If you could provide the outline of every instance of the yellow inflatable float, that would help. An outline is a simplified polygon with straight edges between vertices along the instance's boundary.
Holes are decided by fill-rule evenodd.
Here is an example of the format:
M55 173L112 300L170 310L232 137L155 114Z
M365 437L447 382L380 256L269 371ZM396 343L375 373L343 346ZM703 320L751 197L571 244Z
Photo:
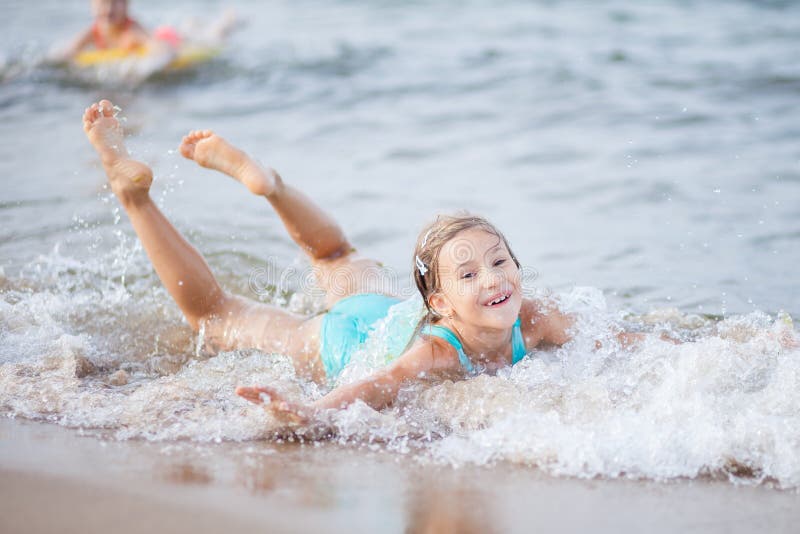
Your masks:
M87 50L80 53L74 58L74 63L78 66L84 68L106 65L136 59L146 59L155 53L151 47L143 46L132 49L114 48ZM211 60L220 53L222 48L187 44L179 47L175 56L167 66L165 70L181 70L191 68Z

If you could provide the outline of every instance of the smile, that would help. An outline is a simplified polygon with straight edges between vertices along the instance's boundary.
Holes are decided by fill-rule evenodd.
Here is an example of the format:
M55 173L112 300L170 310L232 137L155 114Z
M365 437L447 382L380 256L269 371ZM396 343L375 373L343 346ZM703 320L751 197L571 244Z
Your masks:
M498 295L494 296L490 301L485 304L485 306L497 306L502 304L507 301L511 297L511 293L509 292Z

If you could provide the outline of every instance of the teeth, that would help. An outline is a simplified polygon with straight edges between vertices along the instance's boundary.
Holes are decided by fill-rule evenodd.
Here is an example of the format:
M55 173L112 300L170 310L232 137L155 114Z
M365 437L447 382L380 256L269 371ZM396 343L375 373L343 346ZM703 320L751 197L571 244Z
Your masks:
M489 303L491 305L497 304L507 299L509 297L505 296L503 296L494 300Z

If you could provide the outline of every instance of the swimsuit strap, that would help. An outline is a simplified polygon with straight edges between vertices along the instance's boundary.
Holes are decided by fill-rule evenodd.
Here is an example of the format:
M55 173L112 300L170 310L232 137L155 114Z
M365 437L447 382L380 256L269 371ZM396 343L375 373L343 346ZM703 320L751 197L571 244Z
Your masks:
M93 38L95 49L104 49L108 48L106 40L100 31L100 27L98 22L94 20L91 30ZM134 24L137 24L135 20L129 17L126 17L122 31L126 31L130 29Z
M456 334L446 327L435 325L427 325L421 329L420 333L426 335L431 335L443 339L449 343L456 349L462 366L470 373L474 373L474 367L469 359L463 350L463 346ZM512 327L512 365L517 363L526 356L527 352L521 330L521 320L519 316Z
M517 363L526 356L527 352L521 330L521 320L519 315L513 326L512 333L512 365Z
M462 344L456 335L448 328L436 325L427 325L421 330L421 334L435 336L445 340L453 346L456 350L460 361L463 367L470 373L474 373L474 368L471 362L464 352Z

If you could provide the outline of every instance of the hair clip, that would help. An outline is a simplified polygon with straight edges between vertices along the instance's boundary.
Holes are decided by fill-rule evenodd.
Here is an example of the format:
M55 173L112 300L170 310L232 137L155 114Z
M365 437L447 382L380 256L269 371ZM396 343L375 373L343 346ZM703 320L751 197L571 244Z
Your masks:
M427 242L428 238L433 230L434 229L430 229L425 235L422 241L420 248L424 248Z
M424 263L420 258L418 255L415 258L415 263L419 271L421 276L424 276L428 270Z

